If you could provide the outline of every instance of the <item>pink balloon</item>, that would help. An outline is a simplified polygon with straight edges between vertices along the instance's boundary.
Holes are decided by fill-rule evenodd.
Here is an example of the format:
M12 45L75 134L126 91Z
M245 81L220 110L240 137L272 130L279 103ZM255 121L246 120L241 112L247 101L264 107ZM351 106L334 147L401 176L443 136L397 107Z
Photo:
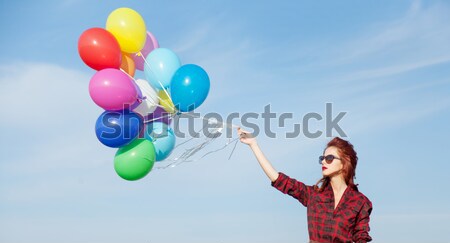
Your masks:
M153 34L151 32L147 31L147 35L146 42L141 52L143 56L139 56L135 55L136 54L131 55L134 61L135 61L135 65L137 69L143 71L144 69L144 61L143 57L146 57L151 51L157 48L159 48L159 45L157 40Z
M128 106L132 105L137 101L138 97L138 93L136 86L130 78L126 74L121 71L117 69L108 68L98 71L91 79L89 85L89 92L92 99L96 104L106 110L121 110Z

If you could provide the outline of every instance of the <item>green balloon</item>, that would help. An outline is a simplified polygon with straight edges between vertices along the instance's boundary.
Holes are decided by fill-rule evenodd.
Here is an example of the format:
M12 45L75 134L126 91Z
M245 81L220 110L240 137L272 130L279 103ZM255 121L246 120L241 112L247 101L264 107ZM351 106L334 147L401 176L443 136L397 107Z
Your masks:
M132 181L140 179L144 177L150 172L153 167L156 156L154 145L151 141L144 139L139 139L137 138L129 144L122 147L117 151L114 159L114 167L117 174L123 179Z

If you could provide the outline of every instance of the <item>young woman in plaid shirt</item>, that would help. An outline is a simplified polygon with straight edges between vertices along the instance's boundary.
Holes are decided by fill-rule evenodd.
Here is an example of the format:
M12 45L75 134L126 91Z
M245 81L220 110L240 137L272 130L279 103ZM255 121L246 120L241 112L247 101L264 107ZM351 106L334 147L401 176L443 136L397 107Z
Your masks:
M249 133L239 128L238 132L241 142L250 146L258 161L264 171L271 181L273 186L282 192L295 198L307 208L308 231L309 231L310 242L339 242L350 243L354 242L361 243L373 240L369 235L369 224L372 207L370 200L359 191L353 180L358 158L352 144L345 140L336 137L329 142L324 150L323 155L319 157L319 162L322 166L322 171L323 177L315 186L308 186L280 172L276 171L264 155L258 145L255 138Z

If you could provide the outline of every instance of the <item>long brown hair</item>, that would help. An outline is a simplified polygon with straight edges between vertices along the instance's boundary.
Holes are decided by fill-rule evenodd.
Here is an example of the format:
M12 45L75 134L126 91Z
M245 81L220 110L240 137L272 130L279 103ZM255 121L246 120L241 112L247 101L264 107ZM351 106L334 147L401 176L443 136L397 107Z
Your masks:
M354 149L353 145L349 142L345 140L338 137L335 137L328 143L324 151L329 147L336 147L340 156L343 167L340 173L342 173L344 179L346 184L357 191L358 190L357 185L354 184L355 172L357 164L358 159L356 151ZM330 182L330 176L325 176L319 180L314 187L315 191L322 192L326 186L327 187Z

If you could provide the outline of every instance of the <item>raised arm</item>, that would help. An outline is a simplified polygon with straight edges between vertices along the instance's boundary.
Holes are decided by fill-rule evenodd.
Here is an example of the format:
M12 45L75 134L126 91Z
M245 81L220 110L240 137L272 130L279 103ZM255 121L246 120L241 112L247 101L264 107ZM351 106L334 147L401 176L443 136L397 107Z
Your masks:
M256 157L260 165L266 174L272 182L272 186L280 191L293 197L300 201L304 206L307 206L310 196L311 190L312 190L310 186L307 186L303 183L291 178L286 175L275 170L268 159L267 159L258 145L255 138L248 132L238 128L238 133L240 137L240 141L245 144L249 145Z
M252 134L239 128L237 130L238 134L240 137L240 141L245 144L249 145L258 161L262 169L272 182L276 181L279 175L279 172L274 169L270 162L263 153L258 144L257 143L256 138L252 136Z

